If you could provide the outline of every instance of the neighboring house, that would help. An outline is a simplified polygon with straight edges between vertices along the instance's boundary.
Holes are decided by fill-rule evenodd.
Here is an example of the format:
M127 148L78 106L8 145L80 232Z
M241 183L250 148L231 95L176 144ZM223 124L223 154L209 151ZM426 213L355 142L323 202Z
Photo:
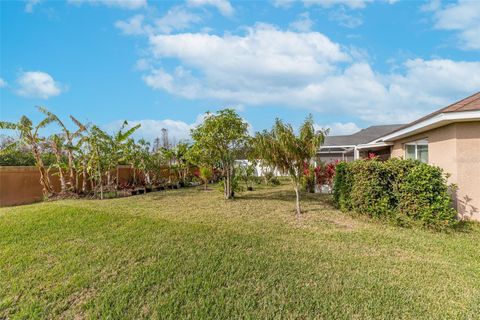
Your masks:
M462 218L480 220L480 92L475 94L432 113L409 124L398 127L366 142L352 138L363 131L367 131L374 127L367 128L352 136L330 137L321 148L318 154L323 161L342 159L345 155L345 160L364 158L370 153L374 153L384 159L395 157L418 160L441 167L444 171L450 175L448 181L458 187L453 197L455 206Z
M273 169L268 166L262 166L261 161L258 161L255 166L255 173L254 171L255 176L259 177L263 176L268 173L272 173L274 177L275 176L277 177L286 176L277 169ZM248 166L252 164L249 160L245 159L238 159L234 161L234 166L239 167L237 166L241 166L243 167Z
M323 144L320 148L317 154L317 160L326 163L337 161L352 161L360 157L358 146L365 144L405 125L396 124L398 125L384 125L372 126L350 135L332 136L326 136ZM383 154L377 154L380 156L384 156L388 158L390 153L389 151Z

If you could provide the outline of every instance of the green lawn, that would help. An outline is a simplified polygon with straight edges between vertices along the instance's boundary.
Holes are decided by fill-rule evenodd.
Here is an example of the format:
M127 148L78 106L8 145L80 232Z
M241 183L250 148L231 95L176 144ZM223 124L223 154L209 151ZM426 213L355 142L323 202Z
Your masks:
M294 194L287 185L241 194L235 201L223 201L219 191L176 190L114 200L71 200L0 209L0 318L211 318L380 318L432 319L449 318L479 319L480 311L480 228L477 224L464 231L445 234L416 229L404 229L337 212L329 204L328 198L310 194L303 202L306 213L300 218L293 217Z

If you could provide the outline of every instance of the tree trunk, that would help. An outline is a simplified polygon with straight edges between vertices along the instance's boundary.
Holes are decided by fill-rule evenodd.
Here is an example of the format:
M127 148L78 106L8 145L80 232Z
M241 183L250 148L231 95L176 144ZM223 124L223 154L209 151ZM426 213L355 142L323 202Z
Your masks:
M59 177L60 182L61 186L61 194L65 194L67 190L66 180L61 167L61 154L59 149L55 143L55 142L52 141L51 146L55 154L55 159L56 159Z
M301 214L300 201L299 188L298 184L295 184L294 188L296 195L296 211L297 215L299 215Z
M101 172L100 167L100 161L98 164L99 183L100 185L100 199L103 200L103 181Z
M136 184L136 169L133 163L132 165L131 163L131 167L133 175L133 185L135 188Z
M119 186L119 168L117 164L116 173L116 188L114 189L118 190Z
M111 169L112 168L108 167L107 172L107 187L110 188L111 184Z
M83 175L82 187L82 191L85 195L86 194L87 184L87 163L85 158L83 161L82 175Z
M74 173L73 162L73 157L72 152L71 150L67 150L68 157L68 161L70 180L70 184L73 192L77 192L77 177Z
M33 151L36 162L36 164L39 170L40 174L40 182L42 186L42 192L44 196L48 198L53 192L48 174L45 169L43 163L40 153L37 146L33 146Z
M225 171L224 191L224 195L226 200L231 199L233 198L232 181L232 171L230 167L231 166L228 166Z
M59 175L61 186L61 192L62 194L66 193L66 189L67 189L65 178L62 170L59 166L58 171L59 169Z

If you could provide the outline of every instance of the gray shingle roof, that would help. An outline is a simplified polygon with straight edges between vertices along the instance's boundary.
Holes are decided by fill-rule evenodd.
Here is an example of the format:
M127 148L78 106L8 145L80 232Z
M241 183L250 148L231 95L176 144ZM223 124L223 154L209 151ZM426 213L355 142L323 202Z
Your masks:
M391 125L383 125L371 126L351 135L335 136L326 136L325 141L322 147L334 146L357 145L367 143L374 140L403 126L403 124L395 124Z

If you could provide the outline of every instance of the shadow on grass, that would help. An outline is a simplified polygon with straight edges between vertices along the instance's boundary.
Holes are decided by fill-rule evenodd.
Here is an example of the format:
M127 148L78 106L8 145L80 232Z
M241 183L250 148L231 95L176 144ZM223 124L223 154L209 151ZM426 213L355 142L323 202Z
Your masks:
M470 233L474 231L480 231L479 225L480 225L479 223L471 221L461 220L452 228L455 232L464 233Z
M293 190L283 190L273 190L266 192L244 192L235 199L241 201L260 200L270 200L274 201L295 202L296 195ZM334 203L332 203L330 195L320 194L306 193L302 192L300 196L300 201L303 203L309 203L322 204L331 206Z

